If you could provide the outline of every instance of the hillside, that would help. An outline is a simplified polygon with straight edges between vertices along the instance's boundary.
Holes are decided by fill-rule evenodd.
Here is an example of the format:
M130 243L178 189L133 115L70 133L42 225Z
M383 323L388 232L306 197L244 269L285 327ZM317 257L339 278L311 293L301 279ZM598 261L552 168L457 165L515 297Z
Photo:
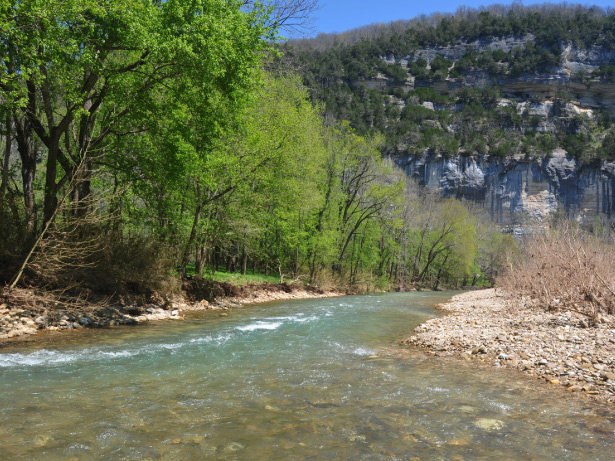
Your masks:
M610 214L612 210L612 175L603 168L605 162L615 160L615 13L598 8L549 6L525 7L516 5L478 10L460 9L455 15L438 15L383 25L370 26L336 35L321 35L314 39L290 42L285 49L285 61L298 67L314 100L322 102L328 117L348 120L360 134L379 132L384 134L383 154L396 158L397 163L425 183L435 180L424 171L416 168L417 158L421 167L435 159L445 166L434 166L436 179L445 191L485 199L485 190L462 190L462 181L448 181L447 159L472 158L484 164L480 169L511 170L510 161L539 164L539 175L548 183L570 176L570 171L549 172L551 157L563 157L574 164L574 176L582 176L589 167L606 174L605 183L608 190L602 204L595 205L595 212ZM595 203L594 197L580 198L577 190L572 198L568 190L547 199L563 201L567 208L587 209L587 201ZM474 164L455 159L457 170ZM582 189L591 188L597 184L591 180ZM516 182L511 178L504 178L505 183ZM473 187L469 178L464 185ZM550 212L549 206L539 214Z
M376 130L386 134L386 154L422 153L427 150L444 155L487 153L496 156L505 156L515 153L531 156L547 154L558 146L585 161L606 158L614 159L612 119L615 108L615 15L596 8L512 8L462 12L452 16L441 16L407 23L404 31L398 23L346 43L343 36L324 37L289 43L287 53L300 64L303 76L315 99L325 103L327 112L335 117L349 120L360 133Z

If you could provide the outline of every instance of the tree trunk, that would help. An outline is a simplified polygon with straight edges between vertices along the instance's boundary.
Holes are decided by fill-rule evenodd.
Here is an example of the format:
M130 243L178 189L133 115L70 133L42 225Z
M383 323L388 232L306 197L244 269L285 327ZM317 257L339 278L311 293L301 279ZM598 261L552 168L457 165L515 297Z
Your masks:
M216 275L215 274L218 269L219 265L219 261L220 255L219 256L220 250L219 252L220 248L216 245L213 250L212 271L212 275Z
M59 147L59 137L56 130L52 129L50 135L51 140L48 146L47 165L45 179L43 220L43 226L52 219L58 204L57 191L57 170Z
M22 120L15 118L16 140L21 162L21 169L24 204L26 231L27 239L34 241L37 227L36 199L35 198L34 183L36 171L36 153L33 144L32 128L29 122L25 119Z
M226 258L225 264L226 272L228 273L232 273L233 271L233 259L231 255L229 253Z
M10 115L7 115L6 120L5 150L2 167L2 177L0 185L0 206L3 206L4 199L8 188L9 172L11 149L12 144L11 127L11 120Z
M313 284L315 280L316 270L316 265L317 251L314 251L312 257L310 267L310 284Z
M439 285L441 276L443 269L444 268L449 255L447 254L443 262L438 271L435 283L434 284L433 289L434 291L437 290Z
M80 218L84 217L92 207L88 202L91 192L91 162L89 161L84 162L84 163L76 174L76 182L73 191L73 208L74 216Z
M196 246L195 265L195 272L196 276L201 277L203 276L204 271L207 258L207 249L204 244L201 243Z
M420 243L415 254L414 260L413 269L412 281L414 282L418 281L418 278L420 270L420 260L422 256L422 252L423 248L426 229L423 229L421 233L421 238Z
M241 273L242 275L246 275L247 271L247 265L248 257L247 246L245 242L243 243L242 254L242 258Z
M186 268L190 254L190 250L195 241L198 227L200 214L201 210L201 206L199 202L196 208L192 226L190 235L188 240L185 245L184 250L182 257L180 271L180 275L185 276L186 274Z
M114 212L116 216L113 216L113 234L119 234L120 230L123 201L121 195L117 199L117 205ZM119 183L117 173L114 176L114 186L113 193L114 201L117 194Z

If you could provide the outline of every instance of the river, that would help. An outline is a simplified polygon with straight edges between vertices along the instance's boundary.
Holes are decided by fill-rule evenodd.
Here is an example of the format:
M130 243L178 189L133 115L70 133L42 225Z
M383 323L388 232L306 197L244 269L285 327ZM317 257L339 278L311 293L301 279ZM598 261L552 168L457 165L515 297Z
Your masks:
M183 322L162 322L141 326L84 331L41 338L32 344L11 346L0 351L0 458L5 459L231 459L558 459L611 459L615 438L615 410L571 397L562 389L533 381L517 372L481 366L455 359L437 359L397 343L422 321L437 315L432 306L449 298L451 293L408 293L278 302L232 310L227 318L213 312L194 313Z

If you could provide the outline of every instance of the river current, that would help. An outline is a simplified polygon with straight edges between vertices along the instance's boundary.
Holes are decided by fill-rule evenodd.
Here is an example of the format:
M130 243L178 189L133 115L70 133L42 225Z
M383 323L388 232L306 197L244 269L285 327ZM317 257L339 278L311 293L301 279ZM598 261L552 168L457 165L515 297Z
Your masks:
M416 326L436 314L432 306L447 299L451 293L408 293L278 302L232 310L227 318L212 312L195 313L183 321L45 336L31 345L14 346L0 350L0 459L19 459L257 459L612 459L615 442L615 409L571 397L565 390L534 381L515 371L486 367L455 359L436 359L398 342Z

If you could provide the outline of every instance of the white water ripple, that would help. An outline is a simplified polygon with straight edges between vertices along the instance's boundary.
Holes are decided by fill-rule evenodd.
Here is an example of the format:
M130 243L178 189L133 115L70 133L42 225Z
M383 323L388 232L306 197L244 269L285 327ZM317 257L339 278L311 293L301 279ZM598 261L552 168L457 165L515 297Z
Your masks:
M108 348L101 348L99 347L80 350L73 350L67 351L43 349L30 353L12 353L0 354L0 368L21 367L52 366L70 364L80 362L107 361L111 360L128 358L140 355L150 355L157 354L163 351L169 351L173 353L182 348L188 345L186 342L181 341L174 343L167 343L157 344L125 350L115 350ZM208 342L216 340L213 338L209 337Z
M237 330L244 331L267 330L274 330L280 327L284 323L280 322L271 322L259 321L248 325L235 327Z

